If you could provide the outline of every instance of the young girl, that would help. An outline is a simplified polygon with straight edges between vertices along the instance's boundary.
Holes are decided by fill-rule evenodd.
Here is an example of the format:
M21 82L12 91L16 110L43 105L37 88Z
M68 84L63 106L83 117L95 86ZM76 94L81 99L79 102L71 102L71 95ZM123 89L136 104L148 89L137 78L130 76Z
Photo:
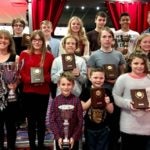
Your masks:
M146 150L150 149L150 147L148 147L148 143L150 142L150 125L149 127L150 121L150 110L148 109L137 109L133 108L133 100L131 97L131 92L130 94L131 89L145 89L147 90L147 94L149 94L150 90L150 78L148 74L148 71L146 57L144 54L135 52L130 55L129 60L129 64L131 67L131 72L129 73L124 74L120 76L119 77L116 82L113 90L113 94L116 105L118 105L121 109L120 123L121 139L121 144L122 150L134 150L132 149ZM150 98L148 95L148 99L150 103Z
M71 71L73 74L75 78L75 85L72 92L73 92L74 95L79 96L81 92L82 86L84 83L85 85L87 74L87 69L85 61L83 58L75 55L75 58L76 68L75 68ZM51 76L52 81L55 83L57 83L59 79L60 75L63 71L62 56L58 56L60 57L55 58L52 65ZM71 36L67 36L63 39L62 44L64 49L67 54L74 54L75 51L78 47L78 40L74 37L70 35ZM57 92L57 96L60 92L60 89L58 87Z
M46 114L48 103L49 98L50 88L49 84L51 80L50 75L51 67L53 60L54 59L52 54L46 49L45 40L44 34L39 30L35 30L31 35L31 41L30 48L24 51L20 54L20 64L22 61L22 68L20 72L21 79L23 86L23 105L24 109L26 112L28 124L28 132L30 148L31 150L35 150L36 148L36 136L37 134L38 142L38 150L43 150L44 148L45 127L45 122Z

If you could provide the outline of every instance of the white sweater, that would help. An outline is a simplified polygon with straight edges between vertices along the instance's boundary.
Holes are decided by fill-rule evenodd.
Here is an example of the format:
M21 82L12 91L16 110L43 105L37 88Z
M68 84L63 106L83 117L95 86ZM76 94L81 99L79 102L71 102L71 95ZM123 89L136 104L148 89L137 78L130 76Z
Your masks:
M131 100L132 102L130 91L132 89L146 89L148 95L148 99L150 102L150 77L147 76L139 79L131 77L128 73L120 76L118 78L114 86L113 90L113 94L116 105L117 105L121 108L120 125L120 131L125 132L123 133L142 135L150 135L150 111L147 112L143 110L137 110L135 111L131 110L130 105Z

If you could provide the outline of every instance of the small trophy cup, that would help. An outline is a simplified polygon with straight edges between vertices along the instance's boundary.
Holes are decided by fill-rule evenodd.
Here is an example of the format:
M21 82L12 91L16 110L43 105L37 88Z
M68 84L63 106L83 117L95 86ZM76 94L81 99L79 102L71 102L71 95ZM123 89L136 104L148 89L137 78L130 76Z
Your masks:
M64 137L62 145L63 150L64 149L69 149L70 147L69 138L68 140L69 128L69 121L68 120L72 117L72 113L74 109L74 106L73 105L69 105L65 104L67 105L61 105L57 108L59 108L61 112L61 116L64 121L63 123L64 129Z
M122 52L125 56L128 52L128 44L130 40L130 35L121 35L121 39L123 43L124 49Z
M2 77L5 83L8 84L15 83L17 79L17 77L18 71L17 66L15 62L7 62L3 64L2 67ZM17 100L16 94L14 90L12 89L11 88L8 92L8 102L13 102Z

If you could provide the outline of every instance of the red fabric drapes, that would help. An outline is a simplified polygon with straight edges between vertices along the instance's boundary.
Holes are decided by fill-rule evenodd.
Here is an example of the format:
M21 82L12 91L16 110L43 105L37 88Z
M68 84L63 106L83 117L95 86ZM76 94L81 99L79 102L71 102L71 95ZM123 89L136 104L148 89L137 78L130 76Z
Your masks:
M106 1L106 5L111 17L113 23L116 30L118 30L120 28L119 19L120 14L124 12L128 12L130 15L131 19L131 23L130 27L131 29L136 31L140 33L146 29L147 27L148 29L147 16L148 11L150 11L150 3L135 2L131 3L124 2L120 3L122 2L112 2Z
M54 30L55 28L56 27L63 10L64 6L65 5L67 0L32 0L32 18L33 30L35 29L39 29L40 27L40 22L44 20L50 20L52 22Z

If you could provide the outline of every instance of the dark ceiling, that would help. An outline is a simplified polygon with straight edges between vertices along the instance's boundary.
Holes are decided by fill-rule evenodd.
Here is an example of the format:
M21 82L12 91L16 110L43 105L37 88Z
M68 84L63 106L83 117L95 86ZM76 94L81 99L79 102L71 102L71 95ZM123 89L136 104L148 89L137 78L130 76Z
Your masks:
M107 12L107 10L105 6L105 0L68 0L68 3L67 1L66 6L70 6L70 8L68 9L64 8L63 13L59 21L58 26L67 26L68 21L72 16L76 16L80 17L83 21L84 25L86 29L86 30L90 30L95 27L94 21L96 13L99 11L103 11ZM85 8L83 11L81 8L83 5ZM99 6L99 10L96 10L96 7Z

